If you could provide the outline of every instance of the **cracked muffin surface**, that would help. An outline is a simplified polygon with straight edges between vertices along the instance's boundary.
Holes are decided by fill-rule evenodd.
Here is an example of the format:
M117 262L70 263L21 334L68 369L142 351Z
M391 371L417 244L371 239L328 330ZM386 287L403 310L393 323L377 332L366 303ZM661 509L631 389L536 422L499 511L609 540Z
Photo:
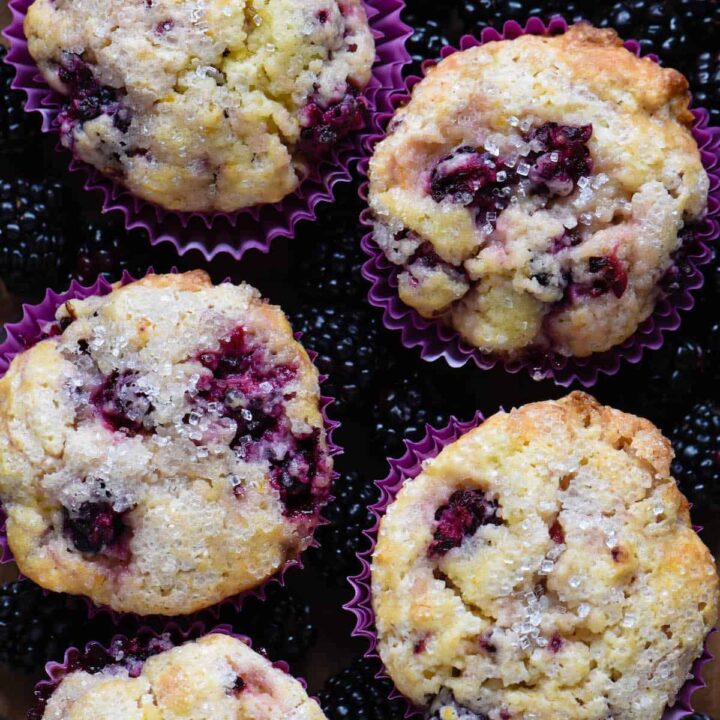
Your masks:
M320 405L318 374L280 309L265 302L250 285L212 284L203 271L152 277L114 289L109 295L69 301L59 308L55 334L15 357L0 384L0 500L6 513L8 542L21 571L46 589L86 595L99 604L144 615L189 613L256 586L308 547L329 491L332 468Z
M712 556L693 530L686 501L670 475L671 445L650 422L603 406L584 393L574 393L561 400L536 403L495 415L424 463L422 473L405 483L382 519L372 562L372 596L382 661L400 691L438 720L477 718L485 720L658 720L683 684L717 617L718 579Z
M692 225L704 216L709 183L691 130L688 85L682 74L631 54L614 32L581 24L554 38L526 35L513 40L492 42L448 56L414 87L410 101L396 113L371 159L369 201L374 217L374 239L387 258L398 267L399 298L425 318L439 318L454 328L466 342L487 352L516 356L532 348L584 357L623 343L651 313L664 291L663 282Z
M96 672L78 670L67 675L49 698L42 719L47 720L173 720L208 718L215 720L324 720L325 716L316 702L309 698L299 682L273 665L238 639L220 634L212 634L153 655L142 663L110 665Z
M49 84L68 98L58 120L62 143L81 159L124 184L135 195L170 210L212 212L233 210L278 201L295 190L307 170L347 133L362 126L363 100L358 96L369 80L374 57L374 43L361 0L175 0L35 0L24 22L29 50Z

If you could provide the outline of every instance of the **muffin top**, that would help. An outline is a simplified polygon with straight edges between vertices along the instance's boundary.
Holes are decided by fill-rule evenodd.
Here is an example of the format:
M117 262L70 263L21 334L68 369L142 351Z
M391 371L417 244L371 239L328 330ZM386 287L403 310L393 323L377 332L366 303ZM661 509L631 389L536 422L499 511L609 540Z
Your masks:
M62 142L80 158L123 183L134 194L168 209L182 211L231 211L261 203L277 202L296 189L310 159L317 159L346 133L362 125L360 90L368 83L374 58L374 43L361 0L145 0L35 0L24 21L29 50L49 84L68 98L58 120Z
M658 720L687 678L688 672L717 616L718 578L712 556L692 529L687 502L670 476L671 445L650 422L600 405L587 394L574 393L561 400L541 402L497 414L441 451L416 478L405 483L382 520L372 565L372 589L381 658L400 691L417 704L431 705L437 720L477 719L494 720Z
M674 255L689 230L681 230L704 215L709 183L692 133L687 81L681 74L629 53L614 32L581 24L554 38L526 35L510 41L491 42L447 57L414 88L411 101L396 113L370 164L370 203L375 217L375 240L390 261L399 266L399 297L426 318L443 318L472 346L499 354L519 354L531 347L581 357L621 344L652 312Z
M266 304L250 285L212 285L205 273L197 271L183 274L150 276L100 297L68 301L58 310L58 333L17 356L0 382L0 499L7 514L8 543L22 572L46 589L86 595L119 611L172 614L189 613L259 584L309 545L331 482L331 466L319 403L318 374L279 308Z
M226 635L210 634L199 639L151 656L141 665L130 663L111 665L93 674L83 670L72 672L64 678L47 702L43 720L195 720L202 718L217 720L324 720L325 716L316 702L309 698L299 682L279 669L239 640Z

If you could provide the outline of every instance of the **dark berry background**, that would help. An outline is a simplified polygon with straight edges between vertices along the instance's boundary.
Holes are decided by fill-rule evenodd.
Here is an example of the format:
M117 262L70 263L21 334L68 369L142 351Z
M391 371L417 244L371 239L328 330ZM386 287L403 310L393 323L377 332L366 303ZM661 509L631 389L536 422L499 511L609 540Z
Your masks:
M387 686L372 679L376 666L356 660L365 647L350 637L354 619L340 608L350 595L344 576L355 571L354 553L365 546L361 531L371 522L367 507L375 498L372 481L386 474L385 456L403 452L402 437L419 438L426 423L445 425L451 413L466 420L478 409L487 414L529 401L563 396L567 390L497 370L484 373L471 366L451 371L442 361L430 364L400 346L397 336L383 329L378 311L365 302L366 286L358 271L361 265L358 184L338 186L336 204L321 206L317 223L302 225L294 241L276 240L270 254L249 253L239 264L223 256L208 265L197 252L178 258L168 245L152 248L142 233L126 234L113 216L100 216L98 197L83 191L77 176L67 172L67 155L54 152L54 138L40 137L36 121L22 112L22 97L8 90L12 72L0 68L0 322L19 318L21 301L38 301L48 286L64 290L72 276L91 283L100 272L115 278L125 269L140 274L151 264L159 271L205 267L215 280L247 280L285 309L308 347L318 352L317 366L329 376L325 390L339 399L330 412L344 423L336 439L346 450L338 462L337 500L326 511L331 523L317 533L323 547L308 553L305 571L289 573L288 591L274 590L264 605L250 602L239 616L224 611L221 620L250 635L273 658L286 658L320 696L329 719L399 720L399 704L386 701ZM713 521L720 509L720 274L714 261L698 304L661 351L648 353L639 366L625 366L616 377L603 379L591 392L604 402L651 418L672 438L678 455L673 472L694 504L694 521L707 526L703 536L717 557L720 551L720 529ZM404 19L416 29L409 43L414 68L466 32L476 33L486 26L563 12L568 19L584 18L641 40L643 47L688 75L697 103L710 108L714 122L720 125L720 4L712 0L628 0L621 2L538 0L409 0ZM63 646L93 637L107 638L112 629L104 618L86 624L76 601L63 595L46 597L29 582L11 583L16 573L12 566L0 570L0 665L0 720L20 720L30 704L32 683L44 661L57 656ZM711 687L695 695L697 707L720 718L720 662L706 672ZM0 27L7 23L4 0L0 0Z

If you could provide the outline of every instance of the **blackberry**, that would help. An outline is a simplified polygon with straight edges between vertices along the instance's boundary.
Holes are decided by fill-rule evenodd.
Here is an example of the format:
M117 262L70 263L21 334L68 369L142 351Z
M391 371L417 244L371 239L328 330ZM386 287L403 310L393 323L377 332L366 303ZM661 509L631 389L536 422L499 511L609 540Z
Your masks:
M444 505L438 508L435 514L435 519L437 523L433 538L427 551L428 558L445 555L448 551L461 545L465 537L472 536L480 526L489 524L498 525L503 524L497 515L498 503L480 490L456 490Z
M7 153L12 153L30 149L33 143L40 138L40 122L34 113L24 113L25 98L22 93L11 88L11 84L15 75L14 69L5 63L7 51L6 46L0 45L0 152Z
M51 287L57 288L58 284L63 282L68 262L68 244L64 220L64 198L62 185L54 179L47 179L32 181L23 178L0 181L0 276L11 292L29 293Z
M700 511L708 509L716 511L720 508L720 404L712 401L704 401L695 405L671 434L675 455L672 465L672 472L681 489Z
M148 267L152 265L157 272L170 269L170 264L166 262L162 250L156 255L151 253L149 242L145 233L140 230L126 230L122 221L117 214L94 217L85 217L81 223L78 246L70 276L85 285L93 284L100 275L111 281L117 281L126 270L136 278L144 275Z
M293 315L292 323L295 330L304 333L301 342L306 348L317 353L315 363L321 374L329 376L322 386L322 392L336 399L330 411L342 417L349 409L361 407L380 368L381 336L379 324L374 314L366 307L317 306L306 305Z
M406 46L413 62L406 70L409 74L422 75L421 65L424 60L439 58L441 50L444 46L452 44L453 37L449 34L441 21L435 18L420 19L415 12L408 9L402 18L413 29L413 33L407 41Z
M711 360L709 348L694 337L680 336L671 336L664 346L657 351L649 352L640 364L628 372L642 390L637 395L637 400L631 409L638 414L648 418L663 427L667 427L678 413L683 411L705 387L705 383L711 370Z
M687 717L687 720L712 720L712 718L708 715L704 713L695 713L690 716Z
M373 406L374 432L376 440L383 445L385 454L390 457L399 457L405 452L404 439L417 441L424 435L426 423L440 429L447 425L453 409L463 416L470 412L470 405L450 409L448 395L427 369L423 367L422 371L414 369L409 375L393 378L380 391Z
M322 209L318 215L318 222L305 228L299 266L303 281L302 288L309 298L321 298L330 301L362 301L367 293L367 284L361 274L361 266L367 259L359 245L365 230L358 222L363 206L357 194L357 187L353 184L338 193L337 202Z
M329 523L316 530L316 536L320 546L309 551L308 556L311 562L328 581L337 585L343 585L347 577L360 571L356 553L367 548L367 541L362 532L371 528L374 522L374 516L369 507L379 499L379 493L376 484L356 470L341 472L333 485L334 500L326 507L323 513Z
M231 625L234 632L252 637L254 650L263 651L272 661L283 660L292 663L301 659L316 639L316 629L311 619L310 607L290 592L286 587L273 584L266 588L266 597L264 601L251 597L247 599L239 613L231 606L223 606L220 612L220 622Z
M379 663L366 659L358 659L351 665L329 679L318 695L319 702L328 720L346 720L350 718L354 720L402 720L405 712L405 703L401 700L388 698L393 688L391 681L385 678L377 679L375 675L379 669Z
M653 52L659 55L664 62L685 72L689 71L692 60L701 51L711 48L720 25L720 6L713 0L663 0L649 3L645 0L625 0L613 4L607 13L599 11L593 19L598 26L614 28L624 39L637 39L645 52Z
M706 108L710 113L710 124L714 126L720 125L720 51L710 50L699 54L694 67L688 77L693 95L695 104Z
M51 660L60 660L68 646L84 642L89 637L84 634L88 625L86 614L78 601L63 594L49 593L45 595L41 588L28 580L20 580L6 583L0 587L0 662L5 663L18 670L29 673L41 670L45 663Z

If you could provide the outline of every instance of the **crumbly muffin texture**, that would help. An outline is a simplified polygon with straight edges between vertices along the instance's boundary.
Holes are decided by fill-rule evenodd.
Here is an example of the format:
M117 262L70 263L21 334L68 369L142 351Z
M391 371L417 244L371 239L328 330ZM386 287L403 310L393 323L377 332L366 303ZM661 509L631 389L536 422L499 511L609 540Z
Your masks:
M398 266L399 297L426 318L438 318L455 328L466 342L487 352L516 356L531 348L584 357L622 343L650 315L663 290L663 282L683 241L681 230L704 216L709 184L690 126L688 85L683 75L628 52L614 32L581 24L556 37L525 36L456 52L441 62L414 88L411 101L397 112L371 160L369 197L375 220L375 240L390 261Z
M62 143L78 157L123 183L134 195L175 211L231 211L261 203L277 202L296 189L308 166L348 132L362 126L362 102L357 94L368 83L374 58L374 43L361 0L64 0L34 0L24 23L30 52L49 84L69 99L58 119Z
M208 720L324 720L325 716L316 702L309 698L299 682L279 669L239 640L226 635L210 634L199 639L149 657L141 667L123 664L111 665L94 674L81 669L66 676L48 700L42 720Z
M718 579L713 558L692 528L687 503L670 475L671 445L650 422L598 404L590 395L574 393L559 401L540 402L494 416L425 462L421 473L403 486L382 520L372 562L372 594L382 661L401 692L440 720L659 720L667 704L673 702L718 615Z
M203 271L146 277L101 297L67 301L58 312L57 333L16 357L0 383L0 499L7 514L7 538L20 570L45 589L86 595L119 611L171 614L189 613L259 584L308 546L329 491L331 468L320 405L318 374L279 308L268 305L250 285L212 284Z

